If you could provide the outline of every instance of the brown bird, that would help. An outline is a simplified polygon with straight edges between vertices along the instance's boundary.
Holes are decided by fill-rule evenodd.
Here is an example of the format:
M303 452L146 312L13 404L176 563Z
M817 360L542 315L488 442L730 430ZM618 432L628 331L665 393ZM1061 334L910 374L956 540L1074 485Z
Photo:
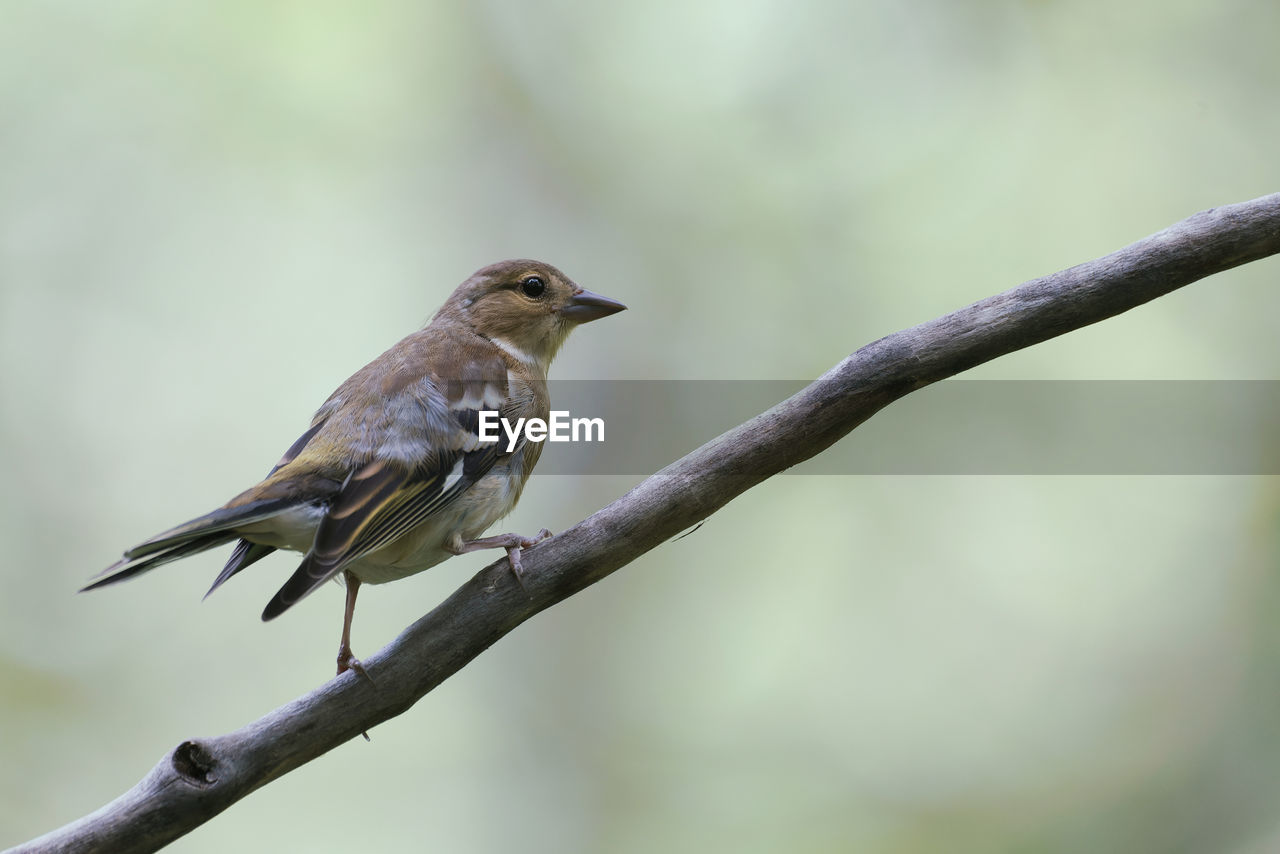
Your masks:
M364 673L350 646L351 623L359 585L388 582L418 573L454 555L486 548L505 548L516 579L521 577L520 551L552 535L545 529L532 538L510 533L480 538L486 529L513 509L543 447L521 436L515 441L481 441L481 412L494 412L514 425L519 418L548 418L550 405L545 383L549 364L574 326L625 310L624 304L580 288L554 266L530 260L509 260L482 268L456 289L427 326L405 338L345 381L317 411L308 430L290 447L265 479L214 511L158 535L130 549L84 590L116 583L166 563L236 540L235 548L209 593L246 567L279 548L304 553L300 566L266 605L263 621L280 615L326 581L341 574L347 586L344 620L337 662L339 674L350 668Z

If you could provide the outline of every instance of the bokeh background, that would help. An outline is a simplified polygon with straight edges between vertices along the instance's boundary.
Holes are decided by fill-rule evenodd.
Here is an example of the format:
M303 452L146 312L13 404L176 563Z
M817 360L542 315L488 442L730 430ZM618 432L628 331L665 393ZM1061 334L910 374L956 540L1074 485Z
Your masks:
M0 25L0 496L0 843L15 843L88 813L128 788L180 739L230 731L329 678L342 604L336 585L266 626L257 615L294 563L276 556L200 602L223 557L211 553L92 596L73 592L129 544L220 503L262 474L338 382L417 325L475 268L502 257L539 256L631 309L571 338L552 374L577 379L809 379L864 343L1023 281L1111 251L1198 210L1280 189L1279 7L1272 3L743 0L736 2L113 2L9 0ZM778 476L729 505L694 535L666 545L516 631L403 716L258 792L170 849L174 851L736 852L1269 851L1280 845L1280 489L1277 477L813 476ZM1280 263L1272 259L1210 279L1128 314L970 372L985 379L1280 379ZM362 596L355 650L373 652L493 557L481 553ZM635 484L637 476L536 476L504 530L563 529Z

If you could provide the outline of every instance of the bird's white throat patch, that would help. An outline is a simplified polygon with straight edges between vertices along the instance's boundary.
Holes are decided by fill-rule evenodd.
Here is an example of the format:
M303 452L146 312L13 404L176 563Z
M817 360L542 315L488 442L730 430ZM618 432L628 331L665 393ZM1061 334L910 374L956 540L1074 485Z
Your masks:
M495 337L490 339L494 344L520 362L529 365L538 365L539 363L533 356L502 338Z

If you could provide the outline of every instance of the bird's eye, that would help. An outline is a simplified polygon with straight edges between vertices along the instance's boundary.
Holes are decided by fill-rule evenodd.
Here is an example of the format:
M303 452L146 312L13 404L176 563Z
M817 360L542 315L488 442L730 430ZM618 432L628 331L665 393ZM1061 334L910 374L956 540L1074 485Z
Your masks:
M524 294L532 298L540 297L544 293L546 286L545 282L540 276L528 276L521 281L521 288Z

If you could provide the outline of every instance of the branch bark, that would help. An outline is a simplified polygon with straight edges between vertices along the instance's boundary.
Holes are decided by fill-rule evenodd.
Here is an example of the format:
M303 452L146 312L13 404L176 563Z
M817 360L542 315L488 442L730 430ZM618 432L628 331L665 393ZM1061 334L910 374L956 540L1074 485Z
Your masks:
M183 742L167 754L136 786L94 813L10 851L153 851L195 828L256 789L405 710L523 621L594 583L705 518L749 488L829 447L885 406L915 390L995 358L1110 317L1218 272L1280 252L1280 197L1277 193L1247 202L1206 210L1107 256L1026 283L945 316L880 339L858 350L797 394L676 461L573 528L523 553L526 594L512 579L504 559L489 565L380 652L364 660L375 686L349 672L230 734Z

